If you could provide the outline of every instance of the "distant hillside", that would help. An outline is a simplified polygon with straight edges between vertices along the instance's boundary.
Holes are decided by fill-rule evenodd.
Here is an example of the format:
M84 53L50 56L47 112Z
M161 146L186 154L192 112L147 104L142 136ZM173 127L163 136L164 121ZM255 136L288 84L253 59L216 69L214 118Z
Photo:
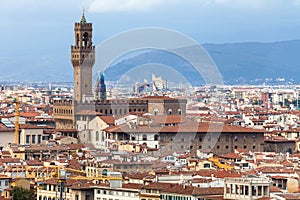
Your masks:
M300 40L294 40L292 41L286 41L270 43L244 43L222 44L204 44L202 45L210 55L218 67L225 83L232 84L260 84L264 83L271 84L286 83L291 82L300 84ZM42 81L73 81L73 69L70 62L69 51L69 46L57 53L57 49L47 49L42 52L21 52L17 51L11 55L0 54L0 81L11 80ZM107 69L105 73L107 80L118 80L124 73L133 68L144 64L155 63L171 67L177 71L180 75L184 75L188 82L197 85L204 83L202 79L188 63L175 55L161 51L148 51L130 58L124 59ZM142 79L144 75L151 76L150 71L139 75Z
M292 41L288 41L269 43L245 43L223 44L203 44L203 46L217 65L225 83L232 84L259 84L264 83L273 84L293 82L294 83L300 83L300 40L294 40ZM150 51L122 61L112 66L105 72L107 79L112 80L117 80L130 69L148 63L158 63L172 67L187 78L189 82L195 85L203 84L203 82L194 69L185 61L175 55L162 51Z

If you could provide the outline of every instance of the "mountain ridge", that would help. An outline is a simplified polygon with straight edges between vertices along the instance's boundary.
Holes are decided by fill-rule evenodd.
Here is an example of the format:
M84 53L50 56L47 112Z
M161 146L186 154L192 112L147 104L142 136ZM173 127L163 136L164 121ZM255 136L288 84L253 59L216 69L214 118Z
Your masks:
M211 43L205 43L201 45L208 53L217 66L223 78L225 84L260 84L267 83L272 84L285 83L291 83L300 84L300 59L299 55L300 49L300 40L285 40L287 41L267 42L250 42L228 43L217 44ZM66 47L62 52L58 52L54 49L50 49L48 52L16 52L13 59L4 55L0 56L1 63L0 64L0 80L4 81L9 80L48 81L73 81L73 69L70 62L69 54ZM171 67L179 73L185 76L190 83L194 85L205 84L199 75L196 74L194 69L184 61L164 52L148 51L130 58L122 59L105 71L106 80L117 81L124 73L137 66L149 63L156 63Z
M286 83L300 83L300 78L296 75L300 73L300 60L298 54L300 51L300 40L290 40L288 41L281 41L269 43L256 42L238 43L231 43L217 44L205 43L202 46L208 53L217 66L222 76L225 83L232 84L261 84L267 82L275 84L279 78L281 84L283 78ZM177 69L181 66L187 66L187 64L174 57L170 58L169 53L158 51L153 51L152 53L142 54L129 59L125 60L111 67L106 70L106 76L111 80L109 77L117 77L125 72L129 66L134 66L141 65L143 59L153 63L160 63L171 66L180 71L178 72L189 75L188 81L196 86L199 80L199 77L195 77L195 71L191 70L190 66L185 68L188 70Z

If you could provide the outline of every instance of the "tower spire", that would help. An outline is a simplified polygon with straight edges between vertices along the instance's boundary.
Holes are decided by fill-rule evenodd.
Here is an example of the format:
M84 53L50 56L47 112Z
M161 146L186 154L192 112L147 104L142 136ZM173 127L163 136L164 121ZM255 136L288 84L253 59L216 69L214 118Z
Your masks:
M87 22L85 16L85 8L83 7L82 15L81 22L83 24L85 24Z

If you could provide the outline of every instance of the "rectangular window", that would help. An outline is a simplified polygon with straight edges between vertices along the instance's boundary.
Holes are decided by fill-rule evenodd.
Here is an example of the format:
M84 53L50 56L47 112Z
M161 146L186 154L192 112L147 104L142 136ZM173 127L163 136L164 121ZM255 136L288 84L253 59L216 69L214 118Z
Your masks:
M229 141L229 137L230 136L226 135L225 140L227 143Z
M36 142L36 141L35 138L36 140L36 135L32 135L32 144L35 144Z
M37 143L38 141L38 144L41 144L41 135L38 135L37 141L38 139Z
M49 136L42 136L42 140L48 140L49 138Z
M30 142L30 135L26 135L26 144L29 144Z

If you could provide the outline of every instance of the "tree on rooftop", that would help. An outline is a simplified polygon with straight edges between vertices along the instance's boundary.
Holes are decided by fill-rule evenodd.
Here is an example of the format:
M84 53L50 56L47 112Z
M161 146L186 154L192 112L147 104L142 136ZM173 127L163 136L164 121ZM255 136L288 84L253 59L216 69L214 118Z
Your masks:
M13 200L36 200L36 196L34 191L32 190L25 189L21 187L13 187L12 192L12 194Z

